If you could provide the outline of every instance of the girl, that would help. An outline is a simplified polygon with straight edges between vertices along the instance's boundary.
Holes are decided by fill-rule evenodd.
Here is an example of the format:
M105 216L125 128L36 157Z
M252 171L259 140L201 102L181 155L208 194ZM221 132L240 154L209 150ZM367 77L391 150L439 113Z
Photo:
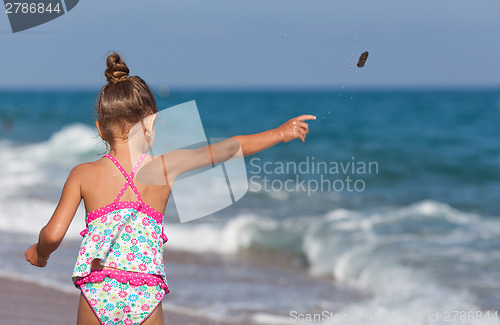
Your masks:
M163 244L167 239L163 232L163 216L170 193L171 185L148 185L137 182L134 177L144 157L132 166L127 135L133 126L140 122L145 126L144 121L158 112L154 95L144 80L137 76L129 76L129 69L119 55L113 52L107 58L107 67L105 74L108 82L102 89L98 97L96 126L100 136L109 148L109 153L97 161L76 166L70 173L62 191L60 200L50 220L40 232L38 242L27 249L26 258L33 266L44 267L47 263L51 253L57 249L64 237L82 199L85 206L87 228L82 232L83 238L73 274L73 282L81 291L77 322L82 325L103 324L163 324L163 314L161 304L162 297L169 292L163 265ZM316 119L311 115L303 115L292 119L277 128L256 134L235 136L229 139L238 142L244 156L261 151L281 142L287 142L299 137L303 143L309 128L305 120ZM169 168L169 180L174 180L177 175L199 166L191 166L180 158L174 167Z

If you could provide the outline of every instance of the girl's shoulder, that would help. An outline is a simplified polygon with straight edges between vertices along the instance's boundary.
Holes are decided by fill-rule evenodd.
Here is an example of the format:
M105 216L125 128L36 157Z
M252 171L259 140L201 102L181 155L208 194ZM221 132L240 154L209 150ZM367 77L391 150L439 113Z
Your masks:
M92 162L88 162L82 163L74 167L71 172L70 175L72 175L80 177L85 177L91 174L94 175L98 170L102 170L103 166L103 158L99 158L101 159Z
M88 181L92 181L96 176L99 177L98 172L99 167L102 163L100 158L98 161L79 164L72 169L68 176L64 186L63 193L67 189L68 191L76 193L79 192L81 196L83 184L88 184Z

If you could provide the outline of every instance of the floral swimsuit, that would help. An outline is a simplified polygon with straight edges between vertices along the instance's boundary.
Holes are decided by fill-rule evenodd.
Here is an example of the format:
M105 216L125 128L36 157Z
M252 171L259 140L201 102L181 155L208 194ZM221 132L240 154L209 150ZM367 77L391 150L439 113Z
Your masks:
M72 277L75 286L79 287L102 324L118 324L131 325L140 324L151 314L161 301L164 295L169 293L163 262L163 244L168 240L163 231L163 214L155 210L143 201L139 192L132 180L139 167L146 155L142 156L129 176L122 166L110 155L106 153L105 157L109 158L118 168L125 178L126 182L113 203L86 214L86 220L87 228L81 232L83 239ZM137 196L138 201L119 201L129 185ZM102 266L113 268L107 269L92 270L92 263L97 259Z

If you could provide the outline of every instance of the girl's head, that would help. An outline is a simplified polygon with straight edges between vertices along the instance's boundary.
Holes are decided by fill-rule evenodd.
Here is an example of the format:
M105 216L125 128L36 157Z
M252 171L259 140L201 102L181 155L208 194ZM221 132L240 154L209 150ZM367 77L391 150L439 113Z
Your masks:
M155 98L152 91L145 81L138 76L129 76L129 70L127 66L120 56L116 52L112 52L107 58L107 68L104 73L108 82L102 89L99 95L97 103L97 118L96 125L103 140L113 146L116 140L126 140L130 128L147 116L158 112Z

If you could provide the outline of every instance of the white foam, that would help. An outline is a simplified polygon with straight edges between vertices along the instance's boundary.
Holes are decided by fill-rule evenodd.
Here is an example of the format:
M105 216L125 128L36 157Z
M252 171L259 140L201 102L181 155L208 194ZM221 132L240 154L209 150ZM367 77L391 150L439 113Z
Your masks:
M98 157L98 153L104 153L104 146L89 127L81 124L74 124L65 127L51 136L47 141L31 144L21 144L10 141L0 141L0 160L2 161L0 190L3 196L21 195L29 188L40 186L42 191L45 187L56 185L61 188L71 168L86 160L94 160Z
M234 253L243 248L249 247L254 240L252 235L259 232L254 228L259 226L259 229L268 229L273 228L273 220L261 218L254 215L241 215L223 224L208 223L204 224L179 224L167 225L169 241L169 247L174 249L195 252L199 252ZM275 223L274 227L278 226Z
M74 124L65 127L51 136L47 141L31 144L21 144L10 141L0 141L0 159L3 163L0 172L1 181L0 186L0 230L8 232L33 234L37 234L50 218L57 204L62 188L71 168L82 162L83 159L89 159L98 158L97 153L104 151L104 147L99 141L90 127L80 124ZM78 232L84 227L84 211L80 205L67 234L67 238L79 238Z
M18 233L38 235L42 227L46 225L55 209L57 202L34 199L14 199L12 200L0 200L0 230L12 233ZM81 238L79 232L84 229L85 225L84 215L84 207L80 205L71 223L65 238L72 239L77 239Z
M460 259L465 255L467 260L485 264L485 269L494 269L491 259L495 252L471 250L475 243L482 239L495 240L500 237L500 224L498 220L460 211L442 203L431 201L422 201L403 208L388 208L378 212L339 210L331 211L323 216L295 218L278 221L268 217L249 214L241 214L224 224L187 224L170 226L170 248L200 252L207 251L222 253L235 253L242 249L256 247L275 249L287 249L304 253L310 264L310 273L317 275L331 275L335 281L360 288L373 294L373 299L360 304L355 303L342 312L354 311L368 313L373 324L387 324L387 319L396 319L411 315L416 316L407 324L426 324L426 319L420 321L417 316L434 311L453 310L458 308L470 310L481 310L473 293L471 285L488 286L486 282L475 278L475 269L463 269ZM439 266L436 261L449 258L451 268L444 278L439 274ZM273 321L272 315L260 315L254 320L263 323ZM485 279L496 278L494 274L485 274ZM463 270L453 269L453 265L460 265ZM470 324L482 324L478 321Z
M296 223L295 220L288 220L279 222L268 217L259 216L254 214L241 214L225 223L204 223L200 224L194 223L166 225L166 229L169 239L169 247L174 249L195 252L213 252L225 254L235 253L243 249L254 247L273 249L277 250L286 249L298 249L300 246L300 237L301 222Z
M303 322L297 322L299 321L292 320L288 317L283 317L285 316L271 314L263 313L257 313L253 315L252 320L254 323L261 324L267 324L271 325L272 324L276 325L291 324L303 324Z

